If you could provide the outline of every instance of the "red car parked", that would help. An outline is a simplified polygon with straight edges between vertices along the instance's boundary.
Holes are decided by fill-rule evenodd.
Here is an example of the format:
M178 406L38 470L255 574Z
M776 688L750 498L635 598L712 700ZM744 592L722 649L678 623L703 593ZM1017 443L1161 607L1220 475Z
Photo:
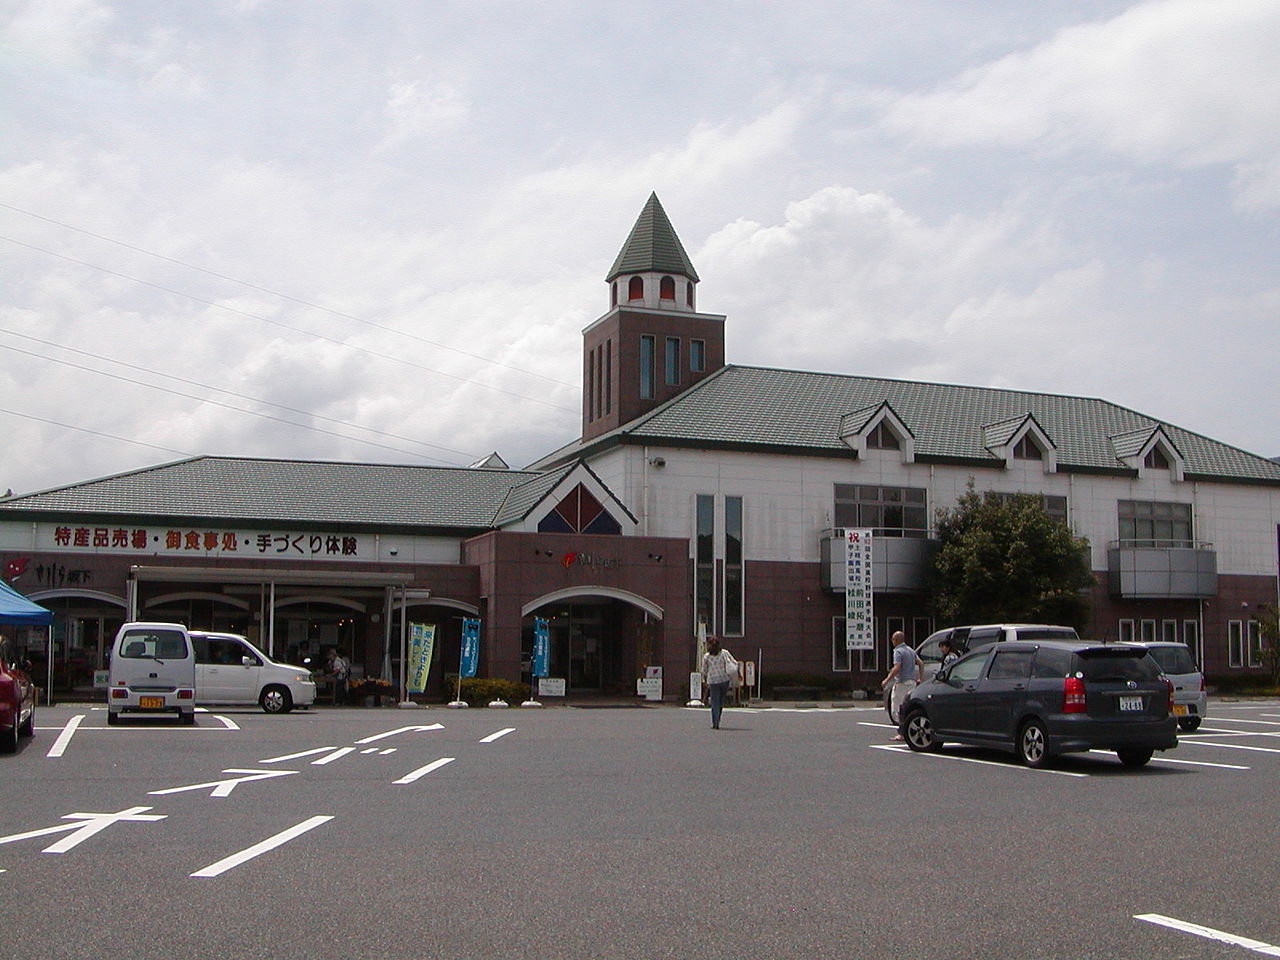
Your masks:
M0 752L16 752L19 736L34 736L35 686L25 671L10 658L10 651L6 644L0 639Z

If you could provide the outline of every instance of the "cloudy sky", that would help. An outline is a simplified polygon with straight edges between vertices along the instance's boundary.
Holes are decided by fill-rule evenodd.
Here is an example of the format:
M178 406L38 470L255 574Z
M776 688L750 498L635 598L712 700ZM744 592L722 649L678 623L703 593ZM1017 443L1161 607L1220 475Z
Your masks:
M368 2L333 0L0 0L0 430L0 491L26 492L200 454L466 465L494 450L519 467L578 435L581 331L608 307L604 276L650 192L656 190L700 273L699 308L726 315L729 362L1099 396L1266 456L1280 455L1280 350L1280 0L981 0L792 0L788 3Z

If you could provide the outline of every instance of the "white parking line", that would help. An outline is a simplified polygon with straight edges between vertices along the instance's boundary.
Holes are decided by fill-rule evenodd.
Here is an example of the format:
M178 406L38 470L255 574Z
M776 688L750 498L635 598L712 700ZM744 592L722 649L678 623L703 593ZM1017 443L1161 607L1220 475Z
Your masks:
M1166 927L1207 939L1245 948L1269 956L1280 957L1280 947L1256 940L1228 933L1204 926L1157 914L1134 915L1134 919Z
M445 757L434 761L420 768L393 782L395 784L408 784L414 782L434 770L454 761L455 758Z
M70 741L82 721L87 717L84 713L72 717L64 727L46 755L48 757L54 758L63 756Z
M1275 754L1280 753L1280 749L1261 747L1244 744L1228 743L1224 743L1205 740L1197 740L1182 738L1178 743L1185 744L1206 746L1260 752L1271 753Z
M241 729L236 723L226 716L220 715L214 715L214 719L221 721L226 729L237 730Z
M1238 765L1199 761L1193 761L1163 757L1154 757L1152 762L1161 763L1187 765L1239 770L1251 770L1251 767ZM1112 755L1112 751L1096 750L1089 750L1090 753Z
M1015 765L1008 763L961 756L946 753L926 752L918 752L916 756L944 759L998 767L1004 769L1028 773L1039 773L1081 778L1088 778L1090 774L1046 769L1038 769ZM904 746L871 744L870 748L901 753L911 753L910 748Z
M513 732L515 728L504 728L493 733L483 738L478 742L482 743L492 743L504 736Z
M1251 724L1255 724L1275 727L1280 726L1280 722L1272 720L1256 720L1216 715L1211 719L1220 722L1227 722Z
M333 819L333 815L313 817L249 847L244 850L215 862L191 874L190 877L215 877L241 864L283 844Z
M272 763L283 762L333 750L336 748L328 746L320 747L258 761L263 764Z

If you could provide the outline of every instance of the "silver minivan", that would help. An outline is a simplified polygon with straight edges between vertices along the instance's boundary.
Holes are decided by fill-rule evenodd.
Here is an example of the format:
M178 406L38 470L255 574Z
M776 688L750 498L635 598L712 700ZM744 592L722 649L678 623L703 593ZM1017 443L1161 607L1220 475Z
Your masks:
M123 713L144 715L176 713L181 722L188 725L195 724L195 655L189 634L183 625L174 623L128 622L120 627L112 644L107 695L108 724L116 725Z
M286 713L296 707L309 707L315 702L316 686L307 668L275 662L241 635L221 632L189 631L196 653L196 698L199 703L258 705L267 713Z
M1174 688L1173 712L1177 717L1179 730L1189 732L1198 728L1206 714L1207 704L1207 692L1203 674L1197 666L1189 648L1185 644L1174 642L1144 642L1138 645L1146 649Z

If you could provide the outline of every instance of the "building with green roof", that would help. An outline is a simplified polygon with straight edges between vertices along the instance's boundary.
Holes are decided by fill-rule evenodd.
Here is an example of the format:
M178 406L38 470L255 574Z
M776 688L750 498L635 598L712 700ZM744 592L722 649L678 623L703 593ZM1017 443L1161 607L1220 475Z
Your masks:
M496 453L467 469L204 456L0 500L0 559L8 582L56 613L55 676L63 689L86 687L117 624L134 617L244 633L277 658L334 645L351 655L358 676L397 679L409 623L430 625L440 639L425 697L446 696L445 674L455 671L464 620L481 621L483 674L527 682L535 624L546 623L551 640L551 689L573 696L635 696L640 677L670 700L687 698L701 632L718 635L740 660L756 662L763 675L804 675L833 688L873 691L886 670L890 634L901 629L916 643L935 629L928 584L936 512L954 506L967 489L1038 495L1046 510L1089 541L1096 581L1087 633L1099 639L1185 641L1210 675L1243 676L1259 669L1260 608L1276 601L1280 527L1280 464L1100 398L728 364L725 316L698 310L695 268L656 195L650 196L607 275L609 309L583 331L582 434L523 470L510 470ZM871 531L869 555L850 547L849 530ZM868 579L850 578L865 559Z

